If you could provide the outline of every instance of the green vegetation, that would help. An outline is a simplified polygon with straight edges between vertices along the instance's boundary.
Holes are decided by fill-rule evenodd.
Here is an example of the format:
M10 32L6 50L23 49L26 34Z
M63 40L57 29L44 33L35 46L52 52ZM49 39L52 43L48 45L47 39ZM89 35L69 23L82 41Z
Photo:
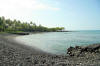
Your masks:
M64 30L64 27L59 27L51 28L45 27L41 25L36 25L35 23L31 22L30 23L26 22L22 22L18 20L14 19L16 20L5 19L5 17L0 17L0 32L54 32Z

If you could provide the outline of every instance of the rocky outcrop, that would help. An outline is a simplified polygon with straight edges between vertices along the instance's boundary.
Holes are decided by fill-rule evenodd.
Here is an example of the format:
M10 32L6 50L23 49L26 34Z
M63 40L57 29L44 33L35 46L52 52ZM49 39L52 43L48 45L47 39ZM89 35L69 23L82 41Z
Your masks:
M69 54L71 56L81 56L85 55L89 53L99 53L100 51L100 44L92 44L94 45L82 46L71 47L67 49L67 54Z
M23 35L29 35L29 33L27 32L15 32L11 34Z

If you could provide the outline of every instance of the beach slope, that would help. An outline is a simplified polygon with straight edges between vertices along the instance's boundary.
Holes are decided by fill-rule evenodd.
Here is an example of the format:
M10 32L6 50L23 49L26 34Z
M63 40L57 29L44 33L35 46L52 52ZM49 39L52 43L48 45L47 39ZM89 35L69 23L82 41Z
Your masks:
M75 65L82 66L99 66L100 64L100 55L99 53L93 54L88 54L85 56L78 56L80 57L76 56L71 56L65 55L67 56L61 55L54 55L44 52L42 52L42 51L35 48L33 48L23 45L25 44L20 44L16 42L13 40L16 35L10 34L1 34L0 37L0 66L77 66ZM10 38L5 38L8 37Z

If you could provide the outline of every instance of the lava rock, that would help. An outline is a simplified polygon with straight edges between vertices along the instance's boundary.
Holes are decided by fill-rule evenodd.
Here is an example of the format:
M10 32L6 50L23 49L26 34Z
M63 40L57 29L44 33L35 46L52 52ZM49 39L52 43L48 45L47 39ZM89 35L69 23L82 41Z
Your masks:
M67 49L67 54L69 54L71 56L79 56L83 54L91 53L95 52L94 53L100 52L100 44L93 44L91 45L85 46L81 46L71 47Z

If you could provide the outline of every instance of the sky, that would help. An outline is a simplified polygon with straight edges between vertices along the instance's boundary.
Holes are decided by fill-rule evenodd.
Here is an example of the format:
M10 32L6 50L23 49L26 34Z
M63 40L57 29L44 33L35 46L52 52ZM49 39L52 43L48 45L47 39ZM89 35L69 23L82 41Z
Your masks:
M100 30L100 0L0 0L0 16L4 16L4 17L12 19L12 20L15 19L26 22L26 21L28 22L32 21L33 23L35 22L37 24L42 24L43 26L52 27L65 27L67 31L68 30Z

